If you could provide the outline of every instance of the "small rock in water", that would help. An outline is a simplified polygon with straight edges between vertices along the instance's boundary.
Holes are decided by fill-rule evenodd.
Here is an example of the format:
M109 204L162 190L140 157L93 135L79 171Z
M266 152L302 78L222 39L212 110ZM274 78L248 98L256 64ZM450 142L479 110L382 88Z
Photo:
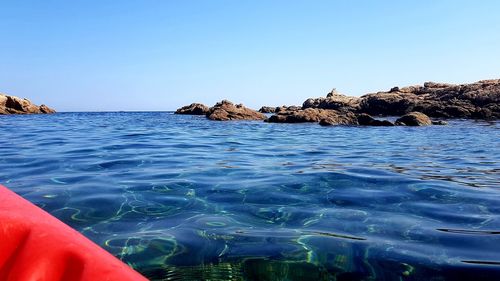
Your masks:
M319 125L324 126L330 126L334 125L333 119L329 118L324 118L320 120Z
M192 104L184 106L176 110L175 114L197 115L205 115L209 110L210 109L206 106L202 104L198 103L192 103Z
M375 119L369 115L364 113L357 115L357 117L359 125L368 126L393 126L395 125L391 122L387 120L379 120Z
M401 126L424 126L431 125L432 123L429 117L426 115L422 113L418 112L411 112L407 114L396 120L395 124Z
M432 125L448 125L448 122L441 120L435 120L437 121L432 121Z

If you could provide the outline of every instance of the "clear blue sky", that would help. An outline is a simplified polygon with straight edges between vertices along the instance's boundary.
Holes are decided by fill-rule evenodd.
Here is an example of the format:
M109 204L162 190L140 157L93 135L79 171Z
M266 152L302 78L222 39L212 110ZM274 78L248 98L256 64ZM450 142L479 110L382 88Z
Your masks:
M333 86L343 93L356 96L398 85L419 84L429 80L460 83L500 77L500 1L423 0L403 1L345 1L195 0L59 0L2 0L0 4L0 92L29 98L37 103L45 103L61 111L168 110L196 101L211 105L224 98L256 108L263 105L300 104L308 97L324 96Z

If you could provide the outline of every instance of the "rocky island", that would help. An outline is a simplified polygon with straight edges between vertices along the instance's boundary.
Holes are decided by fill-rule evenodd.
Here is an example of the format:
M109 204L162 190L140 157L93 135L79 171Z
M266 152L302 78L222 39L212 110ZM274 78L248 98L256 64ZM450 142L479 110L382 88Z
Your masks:
M208 107L202 104L198 103L194 103L180 108L176 110L175 114L201 115L205 115L208 119L218 121L241 120L265 120L266 116L259 112L246 107L241 104L235 104L227 100L223 100L217 103L212 107Z
M2 94L0 92L0 115L11 114L48 114L57 112L55 110L43 104L39 106L33 104L30 100L8 95Z
M360 97L353 97L344 95L333 89L326 97L310 98L303 102L302 106L283 106L274 108L265 105L258 111L247 108L240 104L236 105L225 100L210 108L196 103L178 109L176 113L181 114L201 114L212 120L224 121L229 120L262 120L275 123L291 123L314 122L324 125L404 126L445 125L446 121L438 120L433 121L428 117L439 118L500 119L500 79L484 80L469 84L458 85L432 82L427 82L422 85L403 87L394 87L390 90L367 94ZM394 123L387 120L380 120L371 116L381 117L388 116L400 116ZM268 119L263 113L274 113Z
M223 100L210 108L206 115L208 119L219 121L236 120L265 120L266 116L261 113L246 107L241 104L236 104L236 105L229 101Z

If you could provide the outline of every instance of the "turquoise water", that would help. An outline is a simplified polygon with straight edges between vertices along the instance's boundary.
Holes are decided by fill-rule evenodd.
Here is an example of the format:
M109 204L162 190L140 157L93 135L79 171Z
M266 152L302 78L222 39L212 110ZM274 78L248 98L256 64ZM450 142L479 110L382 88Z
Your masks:
M52 115L0 116L0 182L73 227L151 279L163 280L260 280L500 280L500 122L450 121L449 126L417 127L321 127L315 124L270 124L262 122L214 122L198 116L182 116L159 112L155 113L63 113Z

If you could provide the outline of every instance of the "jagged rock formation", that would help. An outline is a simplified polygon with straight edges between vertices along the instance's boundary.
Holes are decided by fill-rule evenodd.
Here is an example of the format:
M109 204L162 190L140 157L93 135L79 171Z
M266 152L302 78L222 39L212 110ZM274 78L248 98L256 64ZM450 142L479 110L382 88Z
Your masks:
M392 88L389 92L381 92L365 95L361 97L360 106L360 112L376 115L391 115L400 116L415 111L421 112L431 117L495 119L500 118L500 79L494 80L485 80L470 84L454 85L441 83L427 82L422 86L411 86L402 88L396 87Z
M494 80L484 80L470 84L455 85L441 83L427 82L422 86L394 87L387 92L379 92L358 97L352 97L341 94L334 89L324 97L308 99L300 106L263 107L258 111L267 113L274 112L265 122L280 123L318 122L322 125L352 125L375 126L394 126L395 124L387 120L378 120L370 116L404 116L396 121L396 125L417 126L428 125L446 125L445 121L433 121L428 117L449 118L463 118L496 119L500 118L500 79ZM265 116L263 114L247 108L242 105L235 105L228 101L222 101L207 111L207 118L214 120L264 120ZM192 105L187 107L188 112L194 112Z
M24 99L14 96L7 95L3 94L0 94L0 114L46 114L55 113L56 111L43 104L39 106L35 105L29 100L24 98Z

